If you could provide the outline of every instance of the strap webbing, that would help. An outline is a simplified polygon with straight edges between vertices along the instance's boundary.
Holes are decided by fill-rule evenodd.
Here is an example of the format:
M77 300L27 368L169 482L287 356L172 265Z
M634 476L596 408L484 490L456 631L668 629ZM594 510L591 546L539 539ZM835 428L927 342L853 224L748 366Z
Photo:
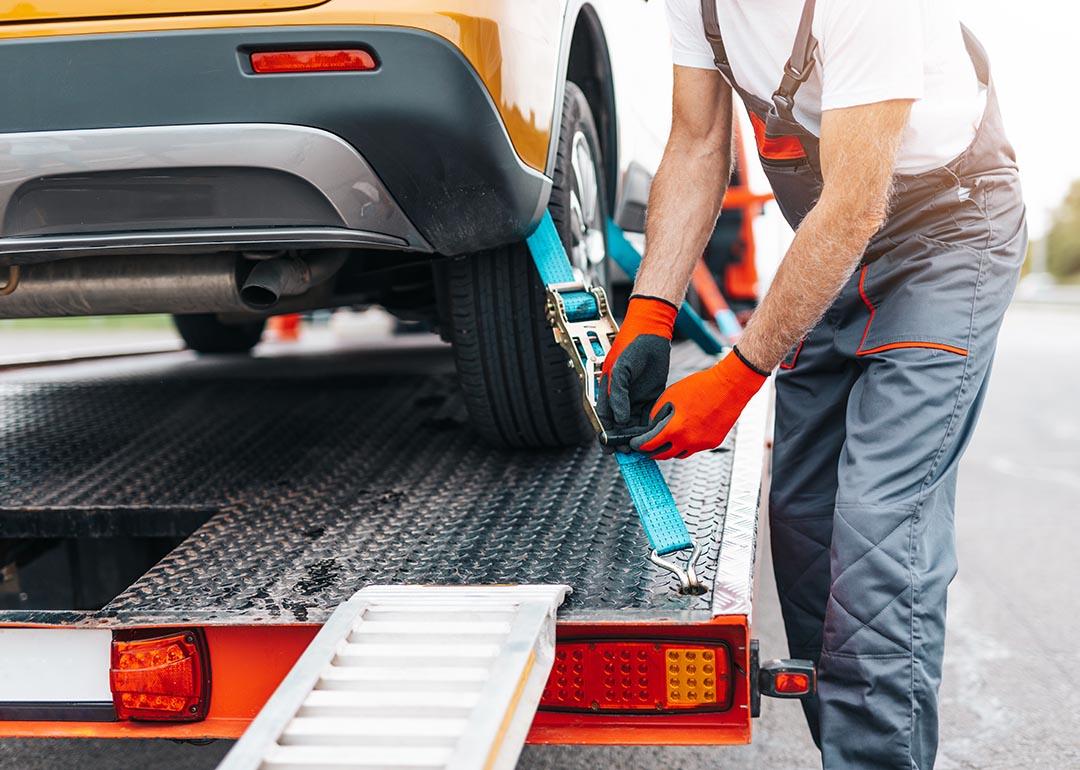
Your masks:
M546 211L540 223L527 242L542 281L548 287L571 283L576 281L569 259L550 213ZM595 297L587 292L580 291L562 293L568 320L575 321L594 319L598 317L599 311Z
M639 453L615 453L625 483L651 546L660 556L685 549L692 545L689 532L679 512L672 494L655 461Z
M805 0L804 6L791 55L784 68L784 73L780 84L773 96L773 101L780 115L787 120L794 122L793 110L795 96L803 84L808 79L816 64L814 57L818 47L818 42L813 36L812 28L816 9L816 0Z
M705 36L714 53L714 62L718 70L727 78L728 82L734 85L734 75L730 64L720 28L716 4L716 0L702 0L702 14Z
M691 547L693 543L668 486L655 461L641 454L626 455L616 454L624 481L650 544L657 553L665 555ZM542 281L549 287L570 283L575 280L568 256L549 213L546 212L535 232L526 240ZM595 319L600 314L595 299L590 293L570 291L562 294L569 321ZM608 233L622 234L614 224L608 222ZM623 237L622 241L633 251L632 246ZM571 316L572 302L574 312L578 317Z
M816 0L805 0L789 64L798 72L808 72L814 65L814 55L818 46L818 42L813 36L812 30L816 9Z

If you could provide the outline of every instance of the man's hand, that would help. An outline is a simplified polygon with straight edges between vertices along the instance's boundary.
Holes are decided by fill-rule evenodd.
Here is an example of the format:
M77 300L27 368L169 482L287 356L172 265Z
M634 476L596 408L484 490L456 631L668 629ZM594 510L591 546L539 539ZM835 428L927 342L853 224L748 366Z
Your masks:
M885 221L896 155L910 114L911 101L894 101L826 112L823 119L821 149L825 185L818 204L805 218L768 294L752 318L738 346L741 356L729 355L716 366L678 382L662 394L652 412L652 429L631 441L631 447L658 459L682 458L721 445L746 404L767 378L761 372L772 370L791 347L813 327L833 301L863 255L869 241Z
M665 300L634 295L630 300L628 312L603 366L597 408L598 414L606 430L622 432L647 425L650 410L665 387L668 373L673 326L678 312L676 306Z
M652 412L653 429L631 441L631 448L644 453L657 460L677 458L684 459L695 453L715 448L722 443L749 401L766 380L765 376L746 365L735 353L731 353L713 367L690 376L674 384L662 394Z

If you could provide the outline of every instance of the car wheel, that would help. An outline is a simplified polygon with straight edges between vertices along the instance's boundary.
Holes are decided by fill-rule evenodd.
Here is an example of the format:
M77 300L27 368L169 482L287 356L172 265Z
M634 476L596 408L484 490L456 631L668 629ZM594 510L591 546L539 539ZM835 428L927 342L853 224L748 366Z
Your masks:
M560 447L585 443L595 435L583 411L578 381L545 318L545 291L524 242L453 260L441 267L443 314L454 349L460 383L473 426L485 439L496 446L520 448ZM549 210L577 274L608 290L609 286L605 226L607 211L600 143L591 111L581 89L567 82Z
M266 322L264 318L235 324L225 324L212 314L198 314L196 315L173 315L174 325L189 349L201 354L247 353L260 341Z

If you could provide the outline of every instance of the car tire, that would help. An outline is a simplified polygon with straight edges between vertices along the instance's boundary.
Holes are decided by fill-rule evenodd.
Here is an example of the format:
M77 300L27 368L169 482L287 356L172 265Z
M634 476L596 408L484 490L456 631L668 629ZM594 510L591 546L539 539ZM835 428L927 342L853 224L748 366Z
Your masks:
M524 242L449 261L441 269L444 326L454 350L459 380L472 424L482 437L495 446L511 448L549 448L579 445L596 438L582 407L579 382L563 350L556 344L545 314L545 290ZM609 288L604 227L607 215L601 148L591 110L580 88L567 82L565 94L549 210L575 268L587 273L594 284Z
M261 319L232 324L223 323L213 314L197 314L195 315L173 315L174 325L189 349L201 354L249 353L260 341L267 320Z

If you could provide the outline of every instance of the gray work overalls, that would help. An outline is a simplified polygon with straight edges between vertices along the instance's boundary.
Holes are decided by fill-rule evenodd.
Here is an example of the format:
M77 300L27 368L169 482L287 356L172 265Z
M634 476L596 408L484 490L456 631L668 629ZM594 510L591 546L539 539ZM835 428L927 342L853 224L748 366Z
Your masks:
M778 374L773 478L769 505L774 566L791 655L819 662L819 698L806 704L806 716L827 768L932 768L938 741L938 689L941 681L947 588L955 573L954 511L957 465L973 431L984 396L1002 317L1013 293L1027 246L1025 215L1014 153L1005 136L985 52L966 28L962 33L979 79L987 90L987 107L972 145L946 167L917 175L897 175L888 222L872 240L860 266L822 320L788 356ZM714 0L702 0L703 18L718 68L752 113L764 167L785 217L796 229L822 190L818 138L797 124L792 110L797 93L814 68L817 44L811 35L815 0L807 0L791 59L771 103L741 89L733 75L721 37Z

